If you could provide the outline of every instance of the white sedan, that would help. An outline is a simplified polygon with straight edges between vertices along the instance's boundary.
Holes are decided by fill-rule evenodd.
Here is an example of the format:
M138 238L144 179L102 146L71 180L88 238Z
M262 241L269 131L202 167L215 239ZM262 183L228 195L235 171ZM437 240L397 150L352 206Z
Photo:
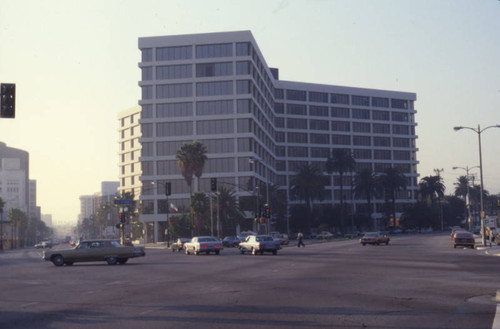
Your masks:
M246 237L244 241L239 244L239 249L242 254L249 251L253 256L260 252L261 256L264 252L270 252L274 255L276 255L278 250L281 249L281 245L279 241L274 240L272 236L266 235L252 235L247 237Z

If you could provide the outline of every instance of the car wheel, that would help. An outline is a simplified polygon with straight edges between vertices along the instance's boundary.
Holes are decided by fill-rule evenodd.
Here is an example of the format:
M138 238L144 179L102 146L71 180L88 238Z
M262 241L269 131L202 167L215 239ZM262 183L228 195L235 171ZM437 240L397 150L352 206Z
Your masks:
M455 249L457 245L454 245L454 247Z
M386 245L388 245L389 244L388 240L385 244Z
M111 257L106 258L106 260L109 265L115 265L117 262L117 258L113 256Z
M194 250L196 251L193 252L195 253L193 254L198 256L199 255L199 251Z
M119 258L118 261L118 263L122 265L125 264L128 260L128 258Z
M209 255L210 252L208 251L207 250L206 255Z
M173 248L172 247L172 252L175 252L177 250Z
M366 243L362 243L363 246L366 246Z
M60 266L64 265L64 261L62 256L60 255L56 255L52 257L52 261L55 266Z
M189 250L187 249L185 249L185 254L188 255L189 255Z
M243 254L245 253L244 249L240 249L240 253Z

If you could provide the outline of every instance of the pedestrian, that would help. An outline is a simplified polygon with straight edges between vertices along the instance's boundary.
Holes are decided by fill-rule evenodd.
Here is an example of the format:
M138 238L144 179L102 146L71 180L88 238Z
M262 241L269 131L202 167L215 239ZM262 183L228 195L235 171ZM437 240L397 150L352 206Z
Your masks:
M305 247L305 244L303 242L303 235L301 231L299 231L297 237L298 241L299 239L297 247L300 247L302 244L302 247Z

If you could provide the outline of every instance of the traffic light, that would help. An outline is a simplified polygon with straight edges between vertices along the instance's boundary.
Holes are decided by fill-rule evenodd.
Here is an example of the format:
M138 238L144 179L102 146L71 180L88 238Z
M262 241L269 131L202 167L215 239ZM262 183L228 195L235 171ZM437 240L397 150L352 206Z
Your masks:
M15 84L7 83L2 83L0 86L0 101L1 105L0 112L0 118L15 118Z
M125 223L126 221L125 214L124 212L120 212L119 214L120 220L121 223Z
M171 184L170 182L166 182L165 185L165 194L166 196L170 196L171 194Z
M213 192L217 191L217 178L211 178L211 191Z
M271 216L270 215L270 208L268 204L265 204L265 216L268 220Z

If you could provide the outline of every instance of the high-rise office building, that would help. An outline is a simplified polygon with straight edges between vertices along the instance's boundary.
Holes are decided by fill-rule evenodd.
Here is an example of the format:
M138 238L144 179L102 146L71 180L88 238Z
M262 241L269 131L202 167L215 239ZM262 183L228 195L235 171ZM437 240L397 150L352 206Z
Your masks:
M262 184L277 184L291 205L303 202L290 197L290 185L299 168L305 164L312 164L324 171L326 158L337 148L349 150L356 161L356 171L367 167L378 174L388 167L399 167L408 179L407 189L398 194L397 208L400 213L405 205L415 202L417 186L417 172L415 120L414 93L286 81L279 80L279 69L269 68L250 31L215 33L138 38L142 58L140 63L142 96L139 102L140 124L141 136L138 140L125 136L128 126L137 125L138 116L121 117L121 134L122 162L121 191L126 186L135 187L142 186L140 197L142 204L141 220L154 228L156 241L164 225L168 206L162 186L170 181L172 194L169 198L180 208L188 206L189 189L177 165L176 152L183 143L199 140L208 148L207 161L199 184L193 180L194 190L210 191L210 178L217 177L219 185L235 188L241 204L253 194L253 188ZM338 203L341 198L337 175L331 175L325 183L327 193L322 201L314 201L320 205ZM354 205L366 203L361 197L353 199L347 196L346 201ZM380 213L385 200L374 200L374 211ZM350 172L344 183L345 193L350 193ZM129 166L141 176L126 175ZM124 151L136 147L140 155Z

